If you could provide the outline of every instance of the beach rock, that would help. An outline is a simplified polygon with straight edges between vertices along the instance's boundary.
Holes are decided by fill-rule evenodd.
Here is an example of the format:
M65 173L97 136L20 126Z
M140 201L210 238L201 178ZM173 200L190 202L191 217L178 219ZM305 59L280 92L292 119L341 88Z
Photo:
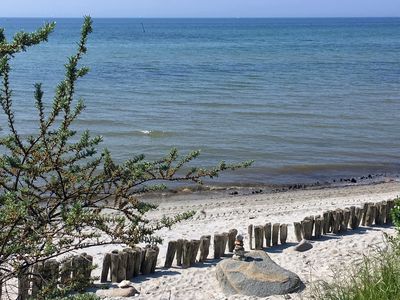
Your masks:
M295 274L279 266L263 251L251 251L245 255L245 261L227 259L219 263L216 267L216 276L225 294L229 295L238 294L251 296L264 297L275 295L281 295L294 292L301 288L303 285L299 277Z
M313 248L312 244L306 240L304 238L299 244L293 247L293 250L299 252L304 252L309 250Z
M128 288L132 286L132 282L131 282L127 280L124 280L118 284L118 287L121 288Z
M102 297L130 297L134 296L140 293L133 287L131 286L127 288L117 288L105 290L98 290L96 293L97 296Z

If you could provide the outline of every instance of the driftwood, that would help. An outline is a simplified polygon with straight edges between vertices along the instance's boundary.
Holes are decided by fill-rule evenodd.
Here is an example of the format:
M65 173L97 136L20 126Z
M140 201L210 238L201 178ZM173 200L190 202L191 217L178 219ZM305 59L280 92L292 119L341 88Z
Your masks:
M206 261L209 254L209 250L211 238L210 234L206 236L202 236L200 239L200 254L199 261L202 262Z
M264 228L264 232L266 243L266 247L271 247L272 230L272 226L271 223L266 223L268 224L265 224Z
M169 268L171 267L175 256L177 245L177 241L170 241L168 244L168 246L165 261L164 266L165 268Z
M279 233L280 224L279 223L275 223L274 225L273 223L272 232L272 246L274 246L278 245L278 241Z
M280 227L280 243L282 244L286 244L287 237L288 231L288 225L286 224L281 224Z
M262 231L264 230L263 226L255 226L254 229L255 250L259 250L263 249L264 232Z
M235 240L238 233L237 229L230 229L228 233L229 237L228 238L228 251L232 253L235 247Z
M297 241L299 242L303 239L302 234L302 224L298 222L294 222L294 231L296 238Z
M253 234L253 225L249 225L248 227L249 243L249 249L252 250L253 248L252 242Z
M180 239L177 240L176 258L176 262L177 266L182 266L183 247L184 241L186 240Z

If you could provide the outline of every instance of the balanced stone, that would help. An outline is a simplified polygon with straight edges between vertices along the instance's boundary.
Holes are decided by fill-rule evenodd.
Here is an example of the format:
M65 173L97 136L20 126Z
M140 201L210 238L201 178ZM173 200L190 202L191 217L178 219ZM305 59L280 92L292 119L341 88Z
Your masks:
M279 266L263 251L252 251L244 255L246 260L242 260L227 259L220 262L216 268L216 276L223 291L228 295L232 295L237 294L250 296L265 297L273 295L281 295L291 293L300 289L303 285L299 277L295 274Z

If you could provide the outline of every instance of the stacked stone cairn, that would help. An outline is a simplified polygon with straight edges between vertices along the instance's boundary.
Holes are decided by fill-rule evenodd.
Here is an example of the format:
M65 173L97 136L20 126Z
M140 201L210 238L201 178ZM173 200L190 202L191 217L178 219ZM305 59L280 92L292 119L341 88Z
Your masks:
M277 246L279 243L283 245L286 244L288 231L288 224L273 223L275 224L267 223L268 224L253 226L252 224L248 226L249 248L252 249L260 250L264 248L264 238L265 240L265 247L270 247ZM253 235L254 237L254 249L253 246Z
M236 238L234 245L235 244L233 252L234 254L232 258L236 260L245 260L245 252L243 240L243 236L242 235L238 235Z
M41 290L47 288L55 288L59 287L62 288L73 282L81 284L91 283L91 273L93 269L93 257L84 253L69 257L60 262L54 259L49 260L35 264L29 271L24 274L20 274L18 278L18 292L20 300L36 299Z
M394 207L394 200L389 200L376 203L369 202L364 204L360 207L351 206L344 209L339 209L326 211L321 215L305 217L302 222L294 222L294 231L297 241L305 240L318 239L323 235L330 233L335 234L346 232L349 228L353 230L357 229L360 225L368 227L374 225L378 226L387 224L391 224L391 211Z

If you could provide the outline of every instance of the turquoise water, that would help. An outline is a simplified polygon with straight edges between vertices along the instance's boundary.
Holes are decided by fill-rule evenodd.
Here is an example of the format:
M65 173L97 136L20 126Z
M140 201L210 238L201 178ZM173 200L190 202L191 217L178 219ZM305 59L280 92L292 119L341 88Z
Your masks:
M400 166L400 18L367 18L363 19L94 19L94 31L89 42L89 53L83 62L91 68L90 74L79 83L77 95L84 98L88 107L77 124L79 129L87 127L95 134L103 134L106 145L118 160L124 160L134 154L145 153L149 159L160 157L174 146L185 152L194 149L202 149L202 155L198 163L208 167L222 159L230 162L255 159L254 167L239 174L223 176L222 180L244 183L263 182L262 183L316 180L331 176L364 175L371 172L399 172ZM28 135L37 125L33 103L33 83L43 81L47 101L51 101L56 83L63 77L63 65L67 57L71 54L79 37L81 19L57 19L57 28L47 44L37 47L15 59L12 79L20 131ZM30 31L44 23L42 19L4 19L0 20L0 27L6 27L8 36L20 29ZM0 117L1 134L5 133L4 118Z

